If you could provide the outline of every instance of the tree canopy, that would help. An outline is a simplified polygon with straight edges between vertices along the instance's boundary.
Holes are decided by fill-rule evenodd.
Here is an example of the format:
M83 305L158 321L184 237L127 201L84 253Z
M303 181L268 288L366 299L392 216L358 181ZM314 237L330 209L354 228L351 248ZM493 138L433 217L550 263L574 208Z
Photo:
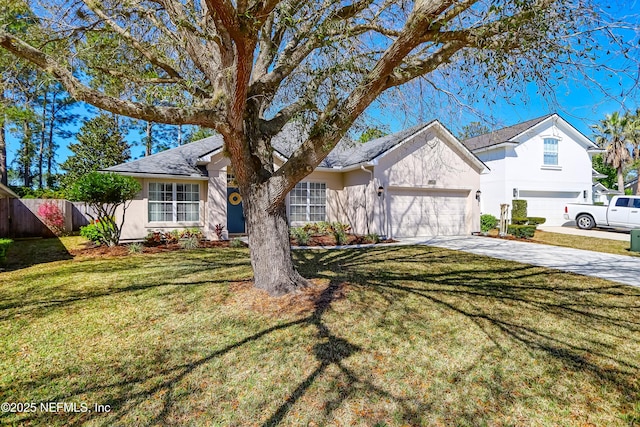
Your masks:
M70 144L69 149L73 153L61 166L66 172L64 178L65 184L70 185L87 173L107 168L124 162L130 159L130 146L124 139L120 132L116 117L110 114L103 113L85 122L80 129L77 135L77 142Z
M592 65L611 48L632 57L637 46L618 36L614 27L621 26L600 9L596 0L420 0L416 1L332 0L187 0L77 1L53 0L49 2L18 0L37 17L29 21L27 36L4 23L16 17L5 11L0 18L0 46L55 76L75 98L116 113L155 123L198 125L221 133L243 198L256 284L274 293L286 292L306 283L293 269L288 244L285 197L297 182L313 171L375 100L417 78L444 92L453 80L470 87L508 87L511 83L536 80L543 83L561 68ZM275 170L271 139L293 120L306 124L307 135L284 164Z

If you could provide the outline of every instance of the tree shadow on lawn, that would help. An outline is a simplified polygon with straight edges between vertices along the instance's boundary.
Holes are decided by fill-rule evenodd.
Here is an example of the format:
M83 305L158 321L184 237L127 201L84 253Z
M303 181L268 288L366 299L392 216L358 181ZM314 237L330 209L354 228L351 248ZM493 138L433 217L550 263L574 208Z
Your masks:
M261 425L268 426L286 423L288 415L315 384L328 381L325 377L330 369L336 370L346 379L335 394L328 394L317 420L319 424L331 422L332 416L347 400L361 394L391 402L399 408L395 416L398 423L421 424L429 413L443 414L455 424L472 425L495 422L493 411L508 412L508 407L516 405L519 385L502 378L499 366L493 367L485 386L500 404L487 410L472 403L444 408L437 399L405 397L391 386L381 386L349 366L349 358L372 352L372 348L345 338L341 332L333 331L324 319L342 293L344 284L351 289L348 296L349 303L378 318L380 327L390 331L399 341L410 342L411 333L391 320L394 311L403 304L403 315L409 320L420 317L426 306L438 311L440 317L459 317L462 327L479 330L505 359L514 348L539 354L561 366L566 372L587 374L595 385L615 389L621 401L631 405L640 399L638 360L615 356L615 350L596 335L573 336L553 333L547 324L532 322L539 313L578 328L639 342L640 323L637 317L619 318L618 310L638 311L640 295L635 289L594 280L588 285L578 279L567 284L559 278L564 274L542 268L481 258L477 256L432 248L418 248L408 255L405 247L340 251L307 251L294 253L298 267L307 278L328 280L329 284L314 301L312 312L307 316L279 323L187 363L170 366L152 366L151 374L125 375L126 380L100 383L48 397L42 401L70 401L93 392L114 396L101 403L113 407L111 414L89 413L72 415L64 424L77 425L92 421L108 425L125 423L131 411L151 396L162 395L162 402L146 425L170 423L182 400L176 390L195 371L230 352L256 343L272 334L292 328L312 326L317 340L310 350L317 366L309 366L309 373L290 387L291 391ZM451 386L469 379L477 365L498 363L490 351L468 366L452 367ZM52 421L51 414L25 414L19 421L38 423ZM46 376L21 385L34 389L53 378ZM571 404L559 393L549 397L560 407ZM157 285L139 285L121 288L120 292L135 292ZM411 302L415 299L425 302L423 309ZM529 312L527 316L514 315L513 311ZM262 396L267 401L280 398L276 396ZM375 413L366 421L378 422ZM185 285L206 285L207 281ZM9 414L0 414L0 420L8 418ZM388 270L392 263L398 271ZM629 408L620 407L621 414Z
M54 237L50 238L33 238L15 239L13 244L9 247L6 259L0 263L0 272L5 271L12 271L28 267L39 264L72 259L73 257L69 252L60 239Z

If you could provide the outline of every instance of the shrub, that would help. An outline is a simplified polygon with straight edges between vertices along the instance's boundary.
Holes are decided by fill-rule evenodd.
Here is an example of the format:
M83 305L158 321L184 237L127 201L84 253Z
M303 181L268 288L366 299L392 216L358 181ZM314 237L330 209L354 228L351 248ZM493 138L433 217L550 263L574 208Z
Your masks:
M8 251L8 249L13 242L11 239L1 238L0 239L0 260L4 260Z
M56 203L52 201L47 201L38 207L38 215L46 226L57 236L61 236L65 231L64 227L65 223L65 219L60 209Z
M376 233L370 233L365 236L365 241L369 243L379 243L381 239L380 240L380 236Z
M107 221L93 220L87 226L81 227L80 231L80 235L93 242L100 245L105 244L109 244L109 238L113 233L112 225L111 221Z
M103 228L104 238L103 242L110 246L118 245L126 211L130 202L142 188L134 178L113 173L106 173L92 172L85 175L77 181L69 191L69 197L73 200L85 202L90 207L92 211L97 213L97 218L91 218L110 225ZM122 216L120 224L116 224L115 215L116 209L122 205Z
M225 228L226 227L222 224L216 224L214 230L215 233L218 240L223 240L223 232Z
M310 240L310 232L306 231L304 227L295 227L290 230L290 233L291 237L295 239L298 245L304 246L308 245L308 244Z
M518 225L527 225L528 223L528 218L518 217L512 217L511 222L511 224Z
M593 204L597 206L603 206L606 204L603 202L594 202Z
M515 237L529 239L534 237L536 229L536 225L512 225L514 224L508 226L507 232Z
M490 214L483 214L480 218L480 224L481 232L486 233L496 227L498 223L498 219L494 216Z
M189 250L197 249L199 246L199 240L196 236L192 236L190 237L184 238L180 240L179 244L181 248Z
M142 243L135 242L137 243L132 243L128 245L128 250L129 254L133 254L142 253L143 251L143 247Z
M148 246L157 246L163 244L171 244L180 243L181 240L193 238L198 242L204 237L200 229L196 228L188 228L190 229L174 230L165 232L161 231L155 231L149 232L144 241L144 244Z
M345 231L339 229L335 230L335 228L333 234L336 244L337 245L343 245L347 243L347 235Z
M546 218L542 217L527 217L529 226L530 225L535 225L535 226L543 224L546 222Z
M525 200L513 200L512 217L513 218L523 218L527 217L527 201Z
M240 248L245 247L245 245L243 241L238 238L234 238L234 239L230 241L229 245L233 248Z

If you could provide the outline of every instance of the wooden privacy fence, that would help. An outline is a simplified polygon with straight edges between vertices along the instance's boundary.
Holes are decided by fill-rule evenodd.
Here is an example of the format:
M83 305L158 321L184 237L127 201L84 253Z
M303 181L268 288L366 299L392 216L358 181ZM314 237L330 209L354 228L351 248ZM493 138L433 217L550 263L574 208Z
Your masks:
M79 230L81 226L88 224L90 219L87 213L87 209L83 202L72 202L62 199L14 199L2 198L0 201L0 237L53 237L54 235L42 221L38 215L38 208L46 202L52 202L59 208L64 218L64 229L68 232Z

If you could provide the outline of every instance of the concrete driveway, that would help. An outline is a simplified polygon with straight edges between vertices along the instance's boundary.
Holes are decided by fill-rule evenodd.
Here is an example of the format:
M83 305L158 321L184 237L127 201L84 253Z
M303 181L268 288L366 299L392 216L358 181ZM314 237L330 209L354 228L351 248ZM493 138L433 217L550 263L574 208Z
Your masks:
M467 236L443 237L433 237L402 239L403 244L419 244L457 250L490 257L556 269L588 276L601 278L633 286L640 287L640 257L617 255L531 243L476 236Z

